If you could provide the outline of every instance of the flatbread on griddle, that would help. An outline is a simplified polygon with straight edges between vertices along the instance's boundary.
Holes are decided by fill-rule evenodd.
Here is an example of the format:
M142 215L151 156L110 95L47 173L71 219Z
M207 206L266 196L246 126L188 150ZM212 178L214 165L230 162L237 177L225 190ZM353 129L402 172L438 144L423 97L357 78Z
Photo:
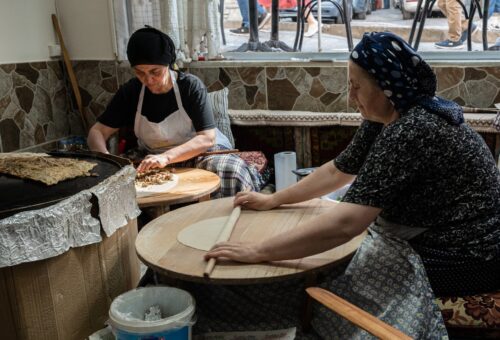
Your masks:
M28 153L0 153L0 173L41 182L47 185L53 185L61 181L82 176L92 176L90 172L97 164L78 159L62 157L53 157L46 154Z

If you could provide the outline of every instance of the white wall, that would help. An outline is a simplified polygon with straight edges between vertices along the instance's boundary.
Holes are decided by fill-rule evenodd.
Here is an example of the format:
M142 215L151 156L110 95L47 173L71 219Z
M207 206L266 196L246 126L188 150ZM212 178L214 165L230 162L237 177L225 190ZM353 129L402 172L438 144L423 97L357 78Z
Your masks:
M55 0L56 6L58 12L59 20L63 33L66 46L72 60L107 60L115 58L113 50L112 29L108 4L110 0Z
M57 40L51 19L51 14L57 12L66 47L72 60L108 60L114 58L110 18L108 6L108 0L0 0L0 64L17 63L50 60L48 46L56 44Z
M50 15L55 12L55 5L54 0L0 0L0 64L23 62L49 60L48 44L55 44L55 36Z

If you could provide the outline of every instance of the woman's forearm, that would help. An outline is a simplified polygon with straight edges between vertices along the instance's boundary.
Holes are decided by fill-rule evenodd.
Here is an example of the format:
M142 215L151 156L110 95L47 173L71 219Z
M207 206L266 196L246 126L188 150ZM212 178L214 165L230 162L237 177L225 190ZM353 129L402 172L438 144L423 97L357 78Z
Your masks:
M96 129L91 129L89 132L88 136L87 141L88 146L91 151L96 151L104 153L109 153L107 149L106 143L106 139L102 132L100 130Z
M364 231L380 212L379 208L363 206L347 203L340 203L328 212L310 220L298 226L291 231L276 236L256 246L259 261L273 261L302 258L323 252L338 246L347 242Z
M206 150L214 145L214 143L208 136L204 135L197 135L185 143L168 150L162 154L167 155L169 163L181 162L192 158L206 151Z

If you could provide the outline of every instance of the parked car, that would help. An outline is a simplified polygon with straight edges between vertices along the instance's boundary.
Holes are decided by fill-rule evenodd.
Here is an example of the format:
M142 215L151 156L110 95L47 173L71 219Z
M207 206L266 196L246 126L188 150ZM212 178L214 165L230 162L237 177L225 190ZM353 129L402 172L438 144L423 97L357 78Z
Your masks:
M394 6L396 9L398 6L401 10L402 14L404 20L413 19L414 17L416 12L418 1L419 0L396 0L395 6ZM437 5L437 1L433 4L432 10L433 14L437 13L441 13L441 11L438 7ZM422 2L422 6L423 6L425 2L423 0Z
M337 3L341 6L343 2L340 0L333 0L329 1L322 1L322 22L327 23L333 23L342 24L343 21L341 17L337 8L331 1L335 1ZM371 4L370 0L353 0L352 6L347 13L349 13L347 17L351 19L365 19L367 15L371 13ZM279 15L280 19L289 19L296 22L297 14L297 6L292 8L287 8L279 9ZM316 5L313 9L313 14L317 19L318 13Z

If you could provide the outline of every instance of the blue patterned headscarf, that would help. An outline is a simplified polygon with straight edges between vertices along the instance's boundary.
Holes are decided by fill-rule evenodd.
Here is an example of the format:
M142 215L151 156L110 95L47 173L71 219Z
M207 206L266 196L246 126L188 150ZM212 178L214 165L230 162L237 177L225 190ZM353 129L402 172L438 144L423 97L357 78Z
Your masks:
M351 60L364 69L375 78L378 84L394 106L397 112L402 113L414 106L419 105L425 108L430 112L443 118L453 125L458 125L464 122L463 110L457 103L435 96L437 85L436 76L428 64L400 37L390 32L365 33L362 39L355 47L350 56Z

